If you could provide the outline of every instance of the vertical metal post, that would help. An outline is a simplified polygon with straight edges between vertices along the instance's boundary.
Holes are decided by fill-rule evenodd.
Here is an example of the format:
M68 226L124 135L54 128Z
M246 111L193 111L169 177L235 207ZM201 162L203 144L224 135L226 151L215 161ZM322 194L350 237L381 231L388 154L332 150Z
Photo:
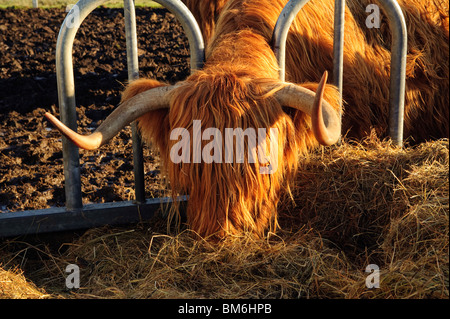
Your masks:
M32 4L33 8L38 8L38 0L32 0Z
M137 46L136 20L134 0L124 0L124 13L126 37L127 59L128 77L129 83L139 78L139 70ZM135 186L135 199L137 203L141 203L145 202L145 193L144 162L141 138L139 134L136 121L131 124L132 132L133 158L133 163Z
M139 78L138 51L137 45L136 22L136 18L134 0L124 0L124 11L125 25L126 39L127 55L128 77L129 81L135 80Z
M344 38L345 26L344 28L345 20L345 0L335 0L334 17L334 28L333 51L333 82L336 86L338 90L339 94L339 102L340 110L339 114L341 123L342 123L342 109L343 87L343 64ZM342 137L340 137L338 143L341 144L342 142Z
M340 102L342 107L343 74L343 59L344 37L345 11L345 0L335 0L334 19L334 30L333 53L333 82L338 89L340 96Z
M388 18L392 34L391 57L390 86L390 91L389 100L390 106L389 129L389 134L394 144L401 147L403 143L404 110L406 81L406 67L407 45L407 32L406 23L401 9L396 0L379 0Z

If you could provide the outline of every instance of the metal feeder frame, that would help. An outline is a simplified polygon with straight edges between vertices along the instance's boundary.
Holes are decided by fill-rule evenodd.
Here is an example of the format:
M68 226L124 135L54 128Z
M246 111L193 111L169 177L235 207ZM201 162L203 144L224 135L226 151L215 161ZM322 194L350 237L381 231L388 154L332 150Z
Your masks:
M389 103L390 107L389 122L389 133L394 145L402 147L403 141L404 106L405 98L406 61L407 49L407 31L405 19L399 4L394 0L378 0L387 16L392 34L391 62ZM280 79L284 81L285 75L286 40L290 26L300 10L310 0L290 0L283 9L274 28L273 41L274 39L274 50L279 64L280 72ZM345 0L335 0L334 24L333 69L333 81L340 93L342 102L343 72L344 23L345 4Z
M66 202L66 207L5 213L0 214L0 237L7 237L91 228L106 225L129 224L150 219L162 204L172 205L172 198L145 199L143 156L141 141L135 123L132 123L133 156L136 200L110 203L82 205L81 178L78 147L62 136ZM74 8L67 14L59 33L56 48L56 68L58 97L62 122L76 132L77 122L72 56L72 49L76 33L84 19L97 7L108 0L79 0L76 5L79 14L78 19L73 19ZM390 135L395 145L402 146L403 136L403 116L405 89L406 49L406 25L401 9L395 0L379 0L388 18L393 35L392 44L390 87ZM173 13L181 24L189 41L191 72L202 68L204 61L204 42L199 26L189 9L179 0L154 0ZM273 36L275 53L280 67L280 79L284 82L285 72L286 40L291 23L301 9L309 0L290 0L281 12L275 27ZM126 36L128 78L131 82L139 77L135 9L134 0L124 0L124 12ZM345 8L345 0L335 0L333 71L335 84L342 96L343 76L344 14ZM187 196L175 199L181 203L188 201Z
M62 136L66 202L64 207L5 213L0 214L0 237L6 237L90 228L99 226L136 223L145 220L149 220L162 205L169 205L173 202L172 198L145 199L145 193L142 144L135 123L132 123L133 156L136 200L110 203L82 205L81 178L78 147L69 141L66 137ZM77 31L84 19L95 9L107 0L80 0L69 12L62 25L58 37L56 47L56 69L58 98L62 122L73 130L77 131L77 120L72 55L73 42ZM189 42L191 72L202 68L204 61L204 43L200 29L194 17L187 7L180 0L154 0L173 13L182 26ZM128 77L130 82L139 77L135 10L134 0L124 0L124 11L126 38ZM183 196L176 199L182 203L187 201L187 197Z

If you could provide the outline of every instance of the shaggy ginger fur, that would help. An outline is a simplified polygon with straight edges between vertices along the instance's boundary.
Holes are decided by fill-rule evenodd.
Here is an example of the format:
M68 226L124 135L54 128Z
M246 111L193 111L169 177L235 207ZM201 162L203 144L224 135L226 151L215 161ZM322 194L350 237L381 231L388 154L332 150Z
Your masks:
M270 47L263 37L249 30L227 33L210 49L204 69L193 74L172 95L170 111L162 110L147 113L139 119L139 125L143 138L148 142L153 140L160 149L167 171L173 195L188 194L187 221L190 227L201 236L219 238L229 235L247 232L261 237L267 230L275 231L277 224L277 214L276 210L281 190L288 190L290 181L297 167L299 154L318 144L309 128L309 118L299 111L291 111L292 117L285 113L280 105L272 96L273 92L264 92L262 85L278 83L275 57ZM202 132L207 128L212 127L219 129L223 138L225 128L240 128L244 130L248 128L266 128L269 136L269 128L276 128L278 132L277 170L272 174L259 174L260 162L249 163L246 140L244 144L245 156L244 163L204 163L193 163L192 155L193 145L193 133L192 126L194 120L201 120ZM190 133L191 163L174 164L169 157L171 148L178 142L169 139L171 130L178 127L187 129ZM132 83L123 94L124 101L138 93L163 84L152 80L142 79ZM337 93L334 87L327 85L324 98L338 106ZM267 151L273 152L270 148L270 137L266 136ZM309 83L306 87L315 90L318 85ZM222 146L222 154L225 154L225 141ZM258 51L258 59L254 58L254 51ZM202 149L209 141L202 141Z

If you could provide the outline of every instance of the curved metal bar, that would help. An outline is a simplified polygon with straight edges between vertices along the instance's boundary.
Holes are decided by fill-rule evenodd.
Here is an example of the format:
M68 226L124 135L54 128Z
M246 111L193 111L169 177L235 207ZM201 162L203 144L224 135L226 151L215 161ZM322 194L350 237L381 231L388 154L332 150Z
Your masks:
M191 59L190 64L191 68L191 72L201 69L203 66L205 57L204 50L204 43L202 34L199 26L196 20L193 15L183 2L179 0L153 0L166 8L174 14L177 19L181 24L185 32L189 42L190 48L190 53Z
M279 76L281 81L285 81L285 69L286 47L286 42L289 29L293 21L301 9L309 0L290 0L285 6L281 12L279 17L274 28L273 39L273 49L278 61L279 67Z
M57 85L59 105L62 122L75 131L77 127L77 121L73 70L72 55L72 51L75 35L82 22L90 12L107 0L80 0L72 8L66 17L61 27L58 37L56 47L56 67ZM66 205L66 210L82 210L81 179L78 147L63 137L63 152L65 183Z
M134 0L124 0L124 11L125 29L126 37L127 59L128 78L130 82L131 81L139 78L138 50L137 34L136 29L136 16L135 9Z
M390 84L390 105L389 134L394 144L402 147L403 139L404 106L405 96L406 62L407 46L407 34L406 23L400 7L395 0L381 0L379 1L387 15L392 33L391 63ZM274 31L274 50L279 64L280 72L280 79L284 81L285 75L286 39L291 24L297 14L301 9L309 0L290 0L283 9L277 22ZM337 56L336 50L333 56ZM336 12L335 16L341 14ZM335 64L335 68L340 67Z

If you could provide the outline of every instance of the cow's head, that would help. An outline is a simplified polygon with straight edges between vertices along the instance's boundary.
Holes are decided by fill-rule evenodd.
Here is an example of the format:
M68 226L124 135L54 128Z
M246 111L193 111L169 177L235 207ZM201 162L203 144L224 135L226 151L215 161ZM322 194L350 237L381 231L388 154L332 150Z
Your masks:
M155 137L164 140L158 145L164 145L161 150L174 195L182 193L189 195L187 214L189 226L202 236L214 235L220 237L245 231L261 236L266 229L276 227L276 208L281 188L287 186L286 182L297 168L298 154L303 147L298 144L297 129L283 107L301 111L308 116L316 139L325 146L335 143L340 135L340 120L338 114L322 97L327 75L325 72L316 93L294 84L265 79L243 78L224 70L215 70L210 68L206 71L198 71L184 81L172 86L158 86L125 99L103 122L93 134L81 135L71 130L49 113L44 114L64 135L81 148L95 149L106 143L124 127L137 119L145 141ZM156 128L149 129L147 125L156 125L150 119L157 111L167 117L164 136L147 136L144 134Z

